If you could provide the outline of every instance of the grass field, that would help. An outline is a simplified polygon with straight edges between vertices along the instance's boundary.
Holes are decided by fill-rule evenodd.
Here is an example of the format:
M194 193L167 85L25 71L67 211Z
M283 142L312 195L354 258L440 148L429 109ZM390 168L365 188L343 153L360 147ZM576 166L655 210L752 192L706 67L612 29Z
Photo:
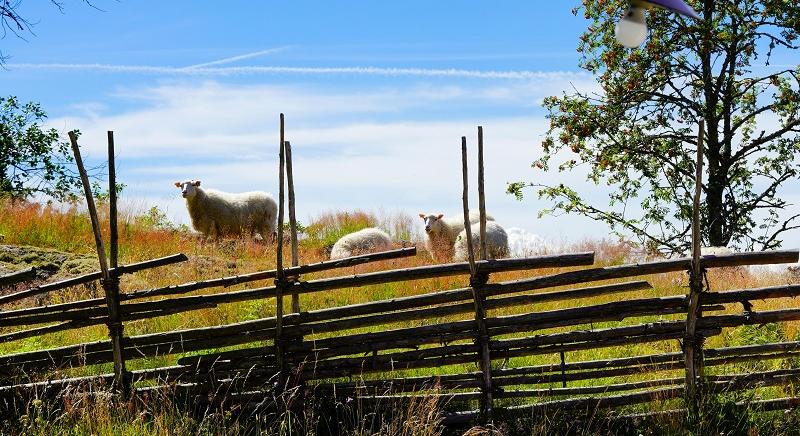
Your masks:
M243 240L227 240L216 243L204 242L185 229L172 226L157 209L141 210L128 206L120 217L120 262L124 264L182 252L189 255L190 261L124 276L121 283L122 292L145 289L275 268L275 245ZM68 410L53 411L42 405L32 405L31 413L6 423L6 429L33 434L148 434L237 433L242 425L230 417L215 415L199 420L186 417L168 398L157 398L145 406L133 404L120 408L96 399L86 404L72 404ZM5 204L0 210L0 233L3 244L26 245L85 255L88 260L95 254L89 219L76 208L57 208L34 204ZM305 224L300 249L300 264L316 262L326 259L326 249L342 235L367 226L382 226L397 240L420 242L415 220L406 215L339 211L318 216ZM215 308L125 323L125 335L132 335L225 324L275 315L274 298L221 305ZM302 310L319 309L468 286L468 277L464 276L361 287L302 295ZM644 277L654 289L580 300L494 310L489 315L505 315L648 297L686 294L687 278L685 272ZM440 434L436 412L449 406L422 399L396 411L396 415L377 426L385 434ZM799 322L728 329L707 341L708 347L800 340ZM0 344L0 354L5 354L98 340L107 338L106 326L101 325ZM709 273L711 290L750 288L786 283L794 279L785 274L727 268ZM565 353L567 362L681 351L677 340ZM614 265L635 257L631 244L598 239L561 247L558 252L596 251L596 265ZM420 243L418 256L306 276L306 279L432 264ZM40 301L28 300L6 309L70 301L103 295L99 288L76 287L53 293ZM732 373L800 366L790 358L715 367L709 373ZM790 433L778 428L796 417L792 413L779 418L742 417L739 428ZM682 372L643 374L582 382L571 382L570 386L629 382L648 378L682 376ZM516 358L495 364L511 367L560 362L558 354ZM129 370L174 364L183 354L128 361ZM477 369L474 364L400 372L396 375L424 375ZM493 274L492 282L564 271L568 268ZM362 422L363 416L352 412L348 432L364 434L375 430L375 424ZM755 311L798 306L793 299L778 299L755 303ZM386 329L422 325L432 322L470 318L463 315L436 320L397 322L372 329ZM594 328L682 318L677 316L641 317L616 323L594 324ZM69 370L64 374L79 375L111 371L109 364ZM793 386L759 390L758 395L764 397L792 395ZM630 409L638 410L677 406L677 401ZM265 281L223 289L227 291L267 285ZM533 427L531 433L548 434L548 426ZM740 314L742 306L730 305L725 311ZM394 422L410 420L414 425L392 427ZM39 374L32 378L51 377L60 374ZM318 415L305 418L317 421L326 419ZM544 332L567 331L575 327L548 330ZM27 266L25 259L18 259L19 268ZM223 292L216 288L197 293ZM105 211L100 220L107 223ZM729 418L719 420L727 425Z

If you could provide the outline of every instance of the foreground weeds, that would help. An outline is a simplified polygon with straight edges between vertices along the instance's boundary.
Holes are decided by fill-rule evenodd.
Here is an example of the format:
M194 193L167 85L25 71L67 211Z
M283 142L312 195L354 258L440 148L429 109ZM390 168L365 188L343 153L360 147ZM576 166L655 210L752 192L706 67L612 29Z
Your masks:
M300 403L298 398L271 398L267 401L229 408L199 406L196 400L183 399L171 392L149 392L123 402L108 391L83 392L76 389L69 389L57 399L46 402L35 398L4 420L0 431L4 434L47 435L103 435L112 434L135 435L259 435L264 434L287 435L354 435L441 436L444 431L441 421L441 410L435 397L424 397L400 404L383 404L368 409L360 402L349 399L338 401L327 398L308 397Z
M16 416L4 420L0 431L4 434L47 435L241 435L345 435L362 436L378 434L395 436L502 435L528 435L532 436L563 435L587 436L592 435L743 435L800 435L800 410L764 411L737 396L724 395L712 398L706 406L701 422L689 426L681 414L654 410L637 415L621 416L602 411L551 411L538 415L521 412L498 411L492 424L445 428L442 424L443 406L435 396L422 396L410 401L369 404L347 398L336 401L329 398L306 397L289 399L271 398L257 407L209 408L167 392L141 394L127 401L120 401L107 391L81 392L77 390L70 390L56 401L31 400Z

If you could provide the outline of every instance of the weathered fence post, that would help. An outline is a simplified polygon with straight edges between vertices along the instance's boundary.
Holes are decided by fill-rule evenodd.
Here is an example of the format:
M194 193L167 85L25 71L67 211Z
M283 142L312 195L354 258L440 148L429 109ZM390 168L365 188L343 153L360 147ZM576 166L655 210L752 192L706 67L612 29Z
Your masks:
M285 274L283 270L283 233L284 211L284 178L285 156L284 114L280 113L280 122L279 159L279 191L276 248L276 277L274 282L276 289L276 326L274 342L278 372L278 384L277 388L281 390L285 389L285 385L286 379L285 375L284 348L282 333L283 333L283 291L286 284Z
M77 140L77 135L71 130L68 134L70 139L76 163L82 182L92 225L97 253L102 275L101 282L105 293L106 303L108 310L108 328L111 341L114 366L114 389L118 392L125 394L129 393L129 378L126 370L122 343L123 335L123 326L120 315L119 285L118 274L110 272L105 253L98 216L86 170L83 164ZM115 185L115 177L113 132L109 132L109 177L111 186ZM113 202L113 223L116 219L116 191L112 188ZM114 223L112 229L113 246L117 244L116 224ZM113 252L112 261L116 265L117 247L112 247Z
M491 360L489 352L488 335L485 322L486 314L484 306L484 299L482 289L488 280L488 274L479 272L476 267L471 228L468 197L468 174L466 137L462 137L462 161L463 193L462 198L465 228L465 234L467 239L468 255L470 270L470 284L473 294L477 335L476 336L476 344L479 349L480 366L482 375L481 413L486 422L491 422L493 413L492 383L491 372Z
M291 266L295 267L299 265L298 248L297 227L295 205L295 195L294 191L292 157L291 146L289 141L285 141L285 147L286 171L288 195L289 220L290 226L291 248ZM295 293L292 296L292 313L300 313L300 305L299 294ZM293 281L299 280L298 275L292 278Z
M692 217L692 260L689 272L689 286L690 290L684 342L685 365L686 371L686 399L690 425L699 418L702 393L702 385L698 385L698 378L702 378L703 374L702 356L703 338L697 334L696 327L698 319L701 315L699 308L700 295L703 289L703 270L701 264L701 248L700 205L702 185L704 124L701 120L699 127L697 150L695 182Z
M478 184L479 202L480 224L480 260L486 260L487 256L486 225L486 212L485 201L484 178L483 140L483 130L482 126L478 126Z
M109 252L109 264L112 269L117 268L118 264L118 220L117 197L116 183L115 160L115 148L113 131L107 131L108 143L108 161L109 183L109 216L110 234L109 239L110 243ZM111 275L118 280L119 274L112 271Z
M115 314L109 326L110 336L118 338L120 351L121 349L120 364L122 373L121 388L126 396L131 393L132 374L126 370L124 359L124 347L121 342L124 337L124 326L120 317L120 274L118 270L119 245L118 222L118 207L115 162L115 147L113 131L107 131L108 145L109 205L110 244L109 251L109 261L110 267L108 283L113 300ZM112 331L114 329L119 331Z

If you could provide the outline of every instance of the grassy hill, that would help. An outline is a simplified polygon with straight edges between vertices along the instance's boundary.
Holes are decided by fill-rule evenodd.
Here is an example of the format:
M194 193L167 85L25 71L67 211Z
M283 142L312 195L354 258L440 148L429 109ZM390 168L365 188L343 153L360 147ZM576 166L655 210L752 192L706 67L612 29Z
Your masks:
M131 263L181 252L187 254L190 261L124 276L121 283L122 292L127 292L275 268L275 245L240 239L208 242L186 229L169 223L156 207L145 211L123 211L120 218L120 264ZM20 269L32 265L47 266L55 277L65 277L97 269L91 227L88 218L76 207L59 208L32 203L4 204L0 211L0 233L7 250L0 250L0 266L7 270ZM188 418L165 397L149 403L117 408L96 399L89 404L73 404L70 410L54 410L35 404L30 414L5 423L6 430L38 434L142 434L235 433L243 428L231 417L213 416L200 419ZM300 249L300 264L326 260L326 250L343 234L369 226L383 226L397 240L420 243L413 218L400 214L384 215L361 211L334 211L314 218L304 225ZM226 324L275 315L274 298L219 305L219 307L125 323L125 335L135 335L196 327ZM312 310L468 286L468 277L452 277L371 286L302 295L302 310ZM687 278L685 272L645 277L654 289L574 301L536 304L530 307L495 309L496 316L639 298L686 294ZM732 329L709 339L706 346L717 347L766 342L799 340L798 322ZM434 403L417 402L383 423L385 432L393 434L439 434L442 430L437 424L436 411L447 406ZM108 338L106 328L99 325L0 344L0 354L54 347ZM750 271L744 268L729 268L710 272L709 281L712 290L758 287L784 283L794 279L785 274ZM681 351L677 341L640 344L566 353L568 361L589 360ZM597 251L597 265L618 264L635 257L631 244L597 239L559 248L558 252ZM310 275L306 279L425 265L433 262L421 245L417 256ZM79 286L17 303L3 310L72 301L101 296L103 292L94 286ZM128 361L128 370L174 364L183 354ZM110 365L67 369L61 374L30 374L33 380L56 376L93 374L110 371ZM558 363L558 355L540 355L508 360L507 367ZM493 281L528 277L570 269L552 269L491 275ZM798 306L792 298L756 303L756 311ZM406 376L475 369L473 364L457 367L404 371ZM710 372L746 372L755 365L750 363L712 368ZM785 359L756 364L761 369L795 366L796 362ZM744 428L768 428L769 421L743 418ZM266 285L258 282L221 289L206 290L198 293L223 292ZM621 383L640 380L645 376L638 374L607 379L603 383ZM792 386L762 390L759 395L783 396ZM365 432L369 425L355 419L346 427L355 432ZM680 316L640 317L629 323L676 319ZM415 419L413 428L391 427L396 419ZM406 321L379 328L396 328L420 325L426 321ZM665 376L682 376L682 371L664 371ZM442 321L464 319L461 315L442 318ZM591 385L594 381L570 383L574 386ZM644 407L672 407L675 402ZM107 222L107 212L101 210L101 222ZM11 328L1 328L0 333L11 332ZM738 313L736 306L726 310Z

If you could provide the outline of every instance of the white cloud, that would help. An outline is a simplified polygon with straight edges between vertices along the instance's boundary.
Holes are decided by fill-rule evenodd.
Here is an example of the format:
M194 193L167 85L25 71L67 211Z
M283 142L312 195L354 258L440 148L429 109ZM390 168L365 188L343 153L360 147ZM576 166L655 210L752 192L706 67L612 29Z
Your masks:
M191 159L224 155L227 159L262 157L268 146L277 143L277 113L286 112L289 138L298 143L345 147L334 150L337 155L359 144L370 145L365 136L379 132L387 136L380 141L407 144L414 125L424 125L420 118L445 119L452 118L455 107L467 126L494 117L497 110L511 107L519 114L530 114L533 110L527 106L557 89L570 85L570 77L553 74L550 81L522 81L499 85L494 83L470 88L459 85L439 87L427 84L359 91L318 89L293 85L227 85L209 81L173 84L141 89L120 89L114 95L128 106L132 103L141 107L118 114L105 114L103 106L85 103L80 105L79 115L53 120L51 124L60 129L79 129L83 132L82 145L87 153L104 154L106 130L114 130L120 142L120 150L128 157L158 156L163 157L181 156ZM395 132L383 130L384 122L370 121L382 118L411 121L394 122ZM591 80L574 83L583 89L594 86ZM361 153L376 147L362 147ZM425 139L418 136L413 140Z
M106 114L106 107L89 103L80 104L86 115L57 119L52 124L62 128L81 128L83 152L98 159L105 155L105 130L114 130L118 155L118 178L129 185L124 196L146 210L148 205L157 205L176 221L188 224L188 216L172 184L176 179L201 178L206 186L231 191L259 189L277 193L277 113L287 112L287 137L293 144L299 217L307 217L332 209L402 210L412 215L427 210L452 214L461 211L460 136L467 135L470 143L471 179L475 179L475 127L480 122L485 128L488 207L502 224L558 236L565 230L546 224L553 219L536 220L537 201L518 202L505 193L506 182L532 178L530 164L539 154L539 143L547 125L543 115L536 115L526 104L554 91L554 87L569 83L569 77L552 75L552 81L494 83L468 88L460 84L438 87L429 83L353 91L290 86L264 85L231 85L214 82L180 83L142 89L119 89L113 97L136 107L116 114ZM547 176L538 181L581 183L580 173ZM586 236L604 227L585 223L576 237ZM591 81L583 81L578 86L591 87ZM474 205L477 189L471 186Z

